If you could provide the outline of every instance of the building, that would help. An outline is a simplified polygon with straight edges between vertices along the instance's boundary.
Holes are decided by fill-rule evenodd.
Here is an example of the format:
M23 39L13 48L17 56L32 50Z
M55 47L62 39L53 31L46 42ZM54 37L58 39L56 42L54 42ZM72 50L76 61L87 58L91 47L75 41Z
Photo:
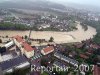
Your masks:
M97 49L99 49L100 47L99 45L95 44L90 44L90 48Z
M21 51L22 55L24 54L27 58L30 58L34 56L34 49L26 42L24 42L26 41L21 38L23 37L16 35L18 36L14 36L13 39L13 40L15 44Z
M56 61L52 64L55 66L60 69L64 69L68 67L62 63L58 61Z
M78 42L73 45L77 48L82 48L84 45L84 43L78 43Z
M96 65L94 65L93 75L100 75L100 67L99 67Z
M10 41L10 42L4 45L4 47L8 48L12 46L13 44L14 46L14 41Z
M2 20L4 19L0 18L0 22L4 21Z
M80 57L84 59L88 59L89 57L84 54L80 54Z
M78 54L74 51L70 52L69 53L69 57L73 58Z
M0 66L0 75L3 75L3 72Z
M25 56L19 56L15 58L8 61L8 60L1 63L0 65L1 69L3 72L4 73L8 73L12 72L17 69L29 67L30 65L30 64Z
M42 49L41 52L43 55L46 55L54 51L54 47L53 46L49 46L47 47Z
M7 61L9 61L19 56L19 54L18 54L14 51L9 51L11 52L7 52L0 54L0 61L1 63Z
M78 66L78 61L75 60L65 56L61 54L56 52L54 55L55 57L68 63L74 66Z
M12 54L8 54L2 55L0 53L0 62L3 62L8 60L13 59L13 55Z
M28 43L24 42L22 43L22 47L23 53L27 56L25 57L29 58L33 56L34 56L34 50L36 50L32 48Z

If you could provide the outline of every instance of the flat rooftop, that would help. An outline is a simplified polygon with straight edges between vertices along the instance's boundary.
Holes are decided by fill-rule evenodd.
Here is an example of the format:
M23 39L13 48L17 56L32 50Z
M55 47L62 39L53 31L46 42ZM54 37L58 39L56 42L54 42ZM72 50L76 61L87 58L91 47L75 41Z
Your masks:
M5 61L0 64L1 69L4 71L4 70L8 70L15 67L16 66L18 66L23 63L28 62L27 58L24 56L19 56L16 58L12 59L8 61Z

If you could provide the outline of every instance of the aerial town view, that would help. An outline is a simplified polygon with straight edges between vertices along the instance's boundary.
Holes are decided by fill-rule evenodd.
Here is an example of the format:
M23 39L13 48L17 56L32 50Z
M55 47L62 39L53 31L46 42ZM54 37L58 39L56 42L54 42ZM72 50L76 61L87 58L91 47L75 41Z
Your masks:
M100 1L98 0L47 0L0 0L0 75L100 75L100 5Z

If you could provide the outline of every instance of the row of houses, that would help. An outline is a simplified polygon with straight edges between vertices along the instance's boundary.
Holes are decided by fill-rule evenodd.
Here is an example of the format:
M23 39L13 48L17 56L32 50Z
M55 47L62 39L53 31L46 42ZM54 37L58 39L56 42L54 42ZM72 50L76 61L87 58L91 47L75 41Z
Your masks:
M13 72L14 70L23 68L30 67L30 64L25 56L18 56L18 57L5 61L4 61L0 63L0 67L2 71L4 74L7 73Z
M78 61L75 60L65 56L61 54L56 52L55 54L54 52L54 56L59 59L64 61L74 66L78 66Z
M62 63L58 61L56 61L52 64L58 68L63 69L64 69L68 67Z

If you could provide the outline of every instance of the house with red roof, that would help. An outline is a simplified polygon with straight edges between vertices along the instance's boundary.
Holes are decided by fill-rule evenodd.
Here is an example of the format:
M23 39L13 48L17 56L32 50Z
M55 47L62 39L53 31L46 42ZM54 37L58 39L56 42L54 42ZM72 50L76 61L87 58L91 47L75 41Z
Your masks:
M24 41L21 36L17 35L18 36L14 36L13 39L14 42L20 49L22 42L24 42Z
M47 47L42 49L41 52L43 55L46 55L54 51L54 47L53 46L49 46Z
M96 49L100 48L100 46L96 44L90 44L90 48Z
M13 39L14 42L16 46L17 44L17 47L21 50L22 56L23 54L28 58L30 58L34 56L34 49L26 42L24 42L26 41L21 38L23 37L16 35L18 36L14 36Z
M0 18L0 22L4 21L2 20L4 19Z
M80 57L84 59L88 59L89 57L84 54L80 54Z
M94 65L93 71L93 75L100 75L100 67L99 67L96 65Z
M32 58L30 57L34 56L34 51L35 49L31 47L28 43L24 42L23 41L22 46L24 50L24 54L25 54L27 58Z

